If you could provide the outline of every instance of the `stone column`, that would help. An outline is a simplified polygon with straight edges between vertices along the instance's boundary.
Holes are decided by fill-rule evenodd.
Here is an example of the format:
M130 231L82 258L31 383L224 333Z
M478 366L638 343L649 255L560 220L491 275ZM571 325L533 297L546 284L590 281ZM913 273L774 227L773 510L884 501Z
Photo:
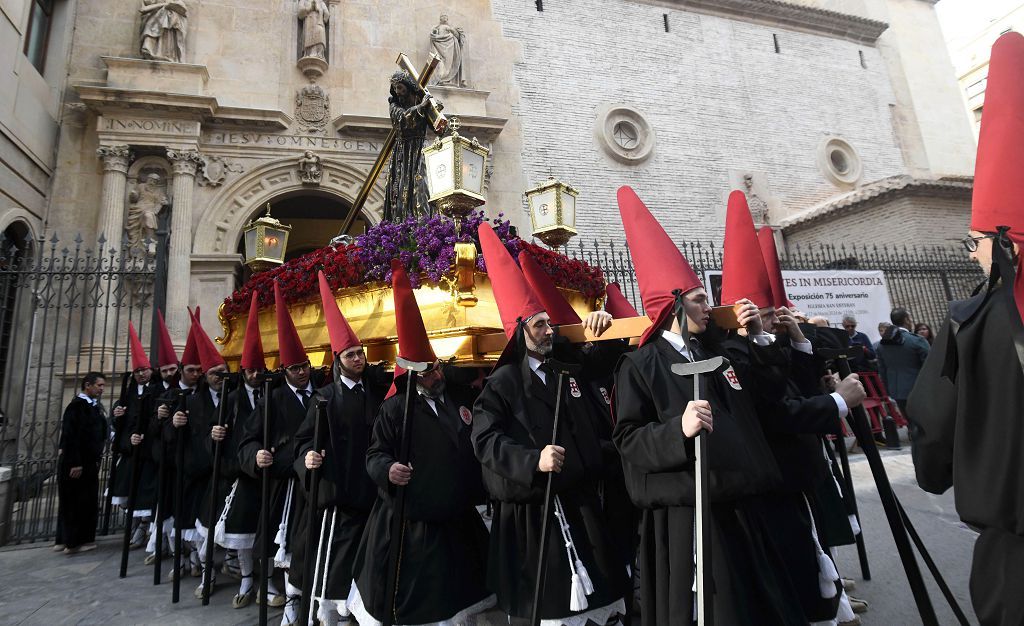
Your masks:
M97 149L97 155L102 159L104 172L102 184L102 204L98 236L102 235L105 240L102 251L98 252L101 256L106 256L108 250L112 247L119 250L124 232L125 198L128 167L133 155L126 144L113 146L102 146Z
M168 274L165 318L171 335L176 344L185 340L189 326L187 308L189 301L189 295L191 264L190 260L192 245L192 198L199 156L196 150L167 150L167 157L171 162L173 170L173 189L169 244Z

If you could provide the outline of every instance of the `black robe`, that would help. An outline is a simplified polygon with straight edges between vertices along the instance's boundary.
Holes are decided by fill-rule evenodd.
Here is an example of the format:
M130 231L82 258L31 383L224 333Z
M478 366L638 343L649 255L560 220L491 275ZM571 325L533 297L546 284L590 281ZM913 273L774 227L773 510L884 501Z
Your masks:
M325 544L321 561L329 564L326 574L321 571L314 594L328 599L343 600L347 598L354 575L353 568L356 554L371 509L377 496L377 488L366 469L366 458L375 419L391 381L391 376L382 365L367 366L361 381L364 390L361 394L351 390L342 382L332 383L318 390L316 396L326 400L326 418L321 425L322 450L326 451L320 475L317 510L311 525L308 513L308 505L299 512L297 520L297 536L301 538L293 548L293 568L290 577L292 584L305 587L305 564L308 557L306 553L306 537L313 532L315 545ZM296 434L295 469L305 496L309 498L312 472L305 467L305 454L312 450L316 415L315 404L311 404L306 417ZM321 593L326 576L326 593ZM326 545L333 532L333 541Z
M76 397L67 405L62 417L59 441L60 456L58 464L59 526L56 542L71 548L94 542L98 517L99 468L107 435L107 423L101 408L80 397ZM69 471L79 466L83 469L79 478L70 478Z
M841 583L837 580L835 592L830 598L822 597L819 581L818 551L814 541L812 511L816 504L818 486L832 478L823 454L820 435L840 435L840 422L837 404L832 397L819 395L808 398L801 397L792 376L791 355L781 342L760 346L748 338L733 335L721 346L741 380L747 383L758 406L765 437L780 469L783 483L772 493L755 496L748 511L759 516L769 531L768 536L785 562L785 569L777 574L787 577L799 596L805 617L813 623L835 619L840 598ZM793 358L810 356L793 348ZM782 410L764 409L781 403Z
M548 374L550 385L541 381L524 357L499 367L489 378L473 409L473 444L483 470L484 485L496 502L493 513L487 583L498 595L498 606L512 617L529 617L533 601L547 474L537 470L542 448L551 443L557 382L553 374ZM594 586L594 594L587 596L588 610L609 606L631 592L620 550L616 547L598 497L597 485L603 473L604 456L594 424L602 420L585 392L588 382L585 378L566 377L557 444L566 449L563 470L553 474L552 491L561 500L576 548ZM570 616L571 572L564 542L553 515L549 527L544 594L540 608L541 619L555 619Z
M154 381L142 386L142 393L139 393L139 386L132 380L123 400L126 406L126 411L115 431L114 445L118 447L120 455L112 496L128 498L130 487L133 457L137 452L140 456L136 484L135 511L151 511L155 505L156 495L157 467L152 454L153 442L145 437L137 450L131 443L131 436L137 432L145 434L153 413L155 397L162 391L162 385Z
M695 511L694 442L683 435L680 416L693 395L691 380L673 375L670 365L687 361L666 339L657 337L619 361L614 403L617 420L613 436L622 456L627 485L635 504L643 509L639 563L642 599L642 617L644 626L692 623L694 604L694 515ZM751 397L733 370L709 376L706 387L714 418L714 432L708 435L713 566L716 624L806 624L795 589L776 574L785 569L785 562L768 536L769 531L756 511L751 512L754 497L770 493L781 486L780 470L765 439Z
M982 624L1024 624L1024 594L1020 594L1020 582L1024 576L1024 456L1024 371L1015 348L1015 341L1024 349L1024 334L1008 288L997 286L966 301L950 303L950 318L941 328L909 399L907 418L910 424L913 456L918 483L924 490L939 494L954 486L955 508L963 521L981 532L975 547L970 586L974 610Z
M221 443L221 473L229 490L218 492L228 510L224 518L225 548L251 547L251 536L244 539L238 536L255 535L259 512L260 485L258 480L242 470L238 453L244 423L253 416L255 407L250 401L243 382L239 388L230 392L227 398L227 436ZM212 439L207 445L212 446Z
M153 405L153 411L145 439L151 440L152 452L159 478L160 466L163 465L164 478L163 485L156 485L160 495L156 515L161 523L174 517L175 505L175 484L178 471L176 453L176 430L172 424L173 415L177 410L186 408L188 400L195 392L196 388L182 388L177 382L160 392ZM168 416L162 420L158 416L158 408L163 405L169 406ZM181 523L181 528L185 529L194 527L194 517L190 520L186 517Z
M410 462L413 468L412 478L406 487L405 508L406 520L401 538L398 589L394 605L394 624L423 624L451 619L460 612L483 603L491 595L485 586L487 530L475 506L484 501L479 466L473 454L470 438L472 391L448 383L440 418L418 393L414 401L413 414L405 433L411 437ZM366 470L377 486L378 493L355 559L356 584L364 607L377 620L382 620L388 603L386 584L396 488L388 479L389 468L399 457L405 398L404 390L384 401L374 425L372 439L366 458Z
M216 499L211 517L210 507L214 457L214 448L210 433L220 417L220 403L226 400L223 395L219 395L218 405L214 404L208 387L203 384L203 389L188 400L189 411L188 418L189 438L187 455L188 473L191 480L187 489L194 493L190 502L193 523L197 522L208 530L217 522L223 509L225 499L230 491L234 479L224 471L226 465L237 467L237 450L234 459L229 461L222 444ZM224 420L230 427L230 399L224 406ZM233 434L233 430L229 428L229 433Z
M291 552L294 546L296 512L303 506L301 489L293 483L296 476L294 468L295 454L294 435L306 416L306 409L296 394L286 382L270 391L270 427L269 440L274 459L269 471L271 480L270 501L267 506L268 513L269 553L265 556L273 556L278 549L274 539L284 515L289 485L292 485L292 496L288 513L288 521L284 547L287 552ZM259 482L263 471L255 465L257 452L263 448L263 403L268 400L263 398L243 425L238 450L238 456L241 469ZM259 555L262 538L258 528L255 539L256 554Z

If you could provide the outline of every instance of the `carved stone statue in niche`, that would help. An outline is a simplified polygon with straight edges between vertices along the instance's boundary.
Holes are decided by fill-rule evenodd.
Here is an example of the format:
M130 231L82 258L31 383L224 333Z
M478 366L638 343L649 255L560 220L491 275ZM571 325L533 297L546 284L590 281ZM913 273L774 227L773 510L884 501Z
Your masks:
M754 190L754 175L749 173L743 175L743 181L750 211L753 222L757 225L763 225L768 223L768 203L758 195Z
M320 185L323 172L321 158L311 151L306 151L303 156L298 162L300 177L303 184L307 184Z
M327 24L330 18L329 10L324 0L299 0L298 17L301 21L302 51L302 57L315 57L327 61Z
M445 86L465 87L466 83L463 71L465 37L463 29L449 25L447 14L441 14L439 24L432 29L430 36L432 51L440 57L441 63L435 74L434 84Z
M164 1L158 0L143 0L143 6L139 9L142 16L142 25L140 37L140 47L142 58L181 63L185 56L185 41L187 30L187 6L179 0Z
M126 223L126 231L129 249L135 251L144 251L147 239L151 242L155 241L155 235L158 224L158 216L161 210L169 204L160 175L154 172L148 172L142 179L135 189L131 190L128 197L129 205Z

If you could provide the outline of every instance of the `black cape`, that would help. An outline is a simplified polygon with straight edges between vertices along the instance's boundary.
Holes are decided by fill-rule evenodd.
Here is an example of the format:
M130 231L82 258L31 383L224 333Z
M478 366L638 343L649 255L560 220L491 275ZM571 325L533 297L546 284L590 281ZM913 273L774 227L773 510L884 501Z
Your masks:
M628 488L635 504L643 510L639 559L643 625L650 626L691 624L694 606L694 512L695 486L693 441L682 434L680 415L692 397L692 383L671 373L671 365L687 361L666 339L658 337L621 359L617 372L614 404L617 421L613 435L622 457ZM771 493L781 486L780 472L765 438L751 399L734 370L708 377L707 392L715 419L715 431L709 435L711 521L716 624L806 624L796 591L777 575L786 565L770 538L760 515L750 512L753 497Z
M370 512L377 495L377 488L366 469L366 457L371 438L373 424L392 377L381 365L367 366L361 381L364 390L361 394L351 390L342 382L332 383L318 390L316 396L326 401L326 417L321 426L321 448L325 453L318 490L317 510L311 525L308 513L308 505L299 512L297 518L297 536L301 538L293 548L293 566L290 578L293 585L305 587L305 566L307 558L316 558L306 554L308 532L313 534L316 548L324 543L315 594L329 599L343 600L347 598L354 575L355 556ZM296 450L294 468L305 496L310 496L312 472L305 467L305 456L313 447L316 411L312 403L305 420L295 434ZM324 561L328 564L326 574L322 570Z
M485 586L487 530L474 505L484 501L479 468L470 443L472 393L449 383L439 417L418 393L414 401L414 414L406 432L411 438L410 462L413 468L412 478L406 488L406 522L403 529L397 598L394 605L394 624L420 624L446 620L485 601L491 595ZM363 605L375 619L381 621L388 606L386 583L396 487L388 480L388 469L397 461L404 411L405 395L403 391L384 401L373 428L372 442L366 456L366 470L377 486L379 495L373 507L355 560L356 582Z
M94 405L80 397L75 397L66 408L62 416L59 440L60 455L58 465L59 524L56 542L69 548L76 547L95 541L98 511L99 468L107 435L107 422L98 404ZM69 471L76 467L82 467L82 472L79 478L70 478Z
M951 303L950 317L940 330L909 399L907 418L910 424L913 456L918 484L927 491L941 494L953 485L956 507L962 521L982 531L975 548L971 579L971 595L977 616L983 624L1024 624L1024 596L1019 592L1024 558L1024 456L1024 372L1015 349L1015 341L1021 341L1020 322L1008 289L1000 285L969 300Z
M492 523L487 585L497 593L499 607L513 617L529 617L532 607L547 475L537 470L541 450L551 442L554 415L556 379L546 385L530 368L526 357L501 366L490 376L474 407L473 443L488 492L496 501ZM630 591L626 570L598 498L597 486L603 472L604 454L594 425L602 420L584 391L589 383L585 378L566 377L557 444L565 448L565 466L553 476L552 491L562 502L575 546L594 586L594 594L587 596L588 610L610 605ZM541 619L555 619L570 616L571 572L562 536L553 517L548 539L545 586L540 611Z
M271 479L270 500L267 506L268 514L267 530L270 536L268 556L272 556L278 548L273 540L283 519L289 486L296 477L294 468L295 454L294 434L306 416L306 409L288 384L283 383L270 391L270 428L269 439L274 459L269 471ZM263 471L256 466L256 454L263 446L263 404L269 400L262 397L253 412L243 425L238 450L238 459L242 471L259 481ZM290 553L294 546L296 512L303 506L302 491L297 485L292 485L292 496L287 514L289 521L285 538L285 550ZM255 538L256 554L259 555L262 538L258 530Z

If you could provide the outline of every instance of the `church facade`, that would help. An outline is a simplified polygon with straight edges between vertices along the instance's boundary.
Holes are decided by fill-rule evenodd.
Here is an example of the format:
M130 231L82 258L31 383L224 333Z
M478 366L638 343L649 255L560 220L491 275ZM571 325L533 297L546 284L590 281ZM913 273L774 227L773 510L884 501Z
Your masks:
M419 69L433 52L443 59L430 92L460 121L460 134L476 138L492 150L485 184L489 214L505 213L524 235L531 231L522 193L552 174L579 189L577 228L583 240L621 240L614 189L632 184L678 240L720 240L728 191L745 190L758 221L778 228L780 244L882 239L900 222L899 241L942 242L966 229L975 144L929 0L792 1L760 0L475 0L456 3L383 0L96 0L59 2L52 25L65 78L53 78L49 144L34 149L52 162L37 199L21 200L6 177L0 221L40 236L49 233L124 241L141 256L162 215L171 231L167 315L175 342L184 342L189 304L211 311L238 285L242 228L270 204L276 217L292 226L289 257L319 248L337 233L357 234L381 219L383 176L358 212L352 205L389 132L388 82L401 52ZM19 42L24 40L37 0L6 0L1 4ZM26 151L10 141L4 152Z

